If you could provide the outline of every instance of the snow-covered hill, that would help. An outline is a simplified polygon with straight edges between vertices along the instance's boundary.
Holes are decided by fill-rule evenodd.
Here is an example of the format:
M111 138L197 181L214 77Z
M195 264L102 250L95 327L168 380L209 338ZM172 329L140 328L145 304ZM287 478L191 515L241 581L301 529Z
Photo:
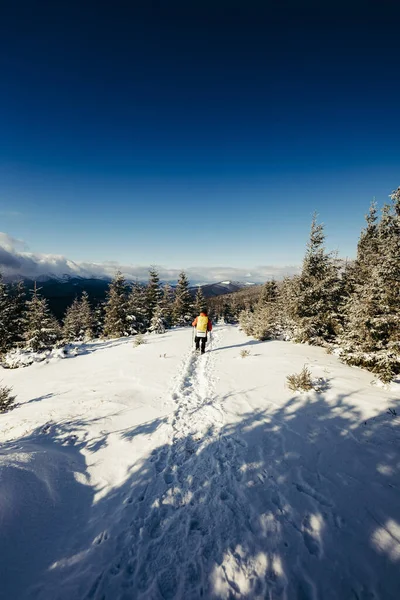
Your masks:
M280 342L253 342L234 327L216 327L208 353L200 357L191 352L191 330L183 329L148 337L148 344L134 348L130 339L84 345L79 356L0 373L3 382L14 387L19 404L13 411L0 416L0 597L5 600L80 600L269 598L295 600L397 599L400 586L400 386L387 390L372 385L370 373L340 364L336 358L319 348ZM326 392L300 395L285 387L286 375L299 371L306 362L314 376L326 379ZM250 350L250 356L240 358L241 349Z

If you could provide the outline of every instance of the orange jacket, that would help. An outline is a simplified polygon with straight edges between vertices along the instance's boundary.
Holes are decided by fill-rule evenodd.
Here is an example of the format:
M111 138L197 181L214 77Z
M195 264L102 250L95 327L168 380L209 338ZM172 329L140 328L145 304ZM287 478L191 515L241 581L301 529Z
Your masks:
M208 317L207 330L208 331L212 331L212 323L209 317L205 313L201 312L200 315L201 316L206 316ZM192 326L195 327L197 326L198 318L197 316L193 322L192 321Z

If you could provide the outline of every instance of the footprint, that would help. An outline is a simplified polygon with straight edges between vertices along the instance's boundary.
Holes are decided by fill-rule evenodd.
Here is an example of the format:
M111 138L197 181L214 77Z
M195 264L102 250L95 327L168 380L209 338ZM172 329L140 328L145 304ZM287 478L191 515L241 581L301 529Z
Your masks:
M186 577L186 585L192 587L196 587L200 583L202 574L201 571L201 567L199 563L192 562L187 566Z
M103 531L93 540L93 544L97 544L98 545L107 540L109 536L108 535L107 531Z
M318 538L319 534L315 527L319 524L318 518L314 515L306 515L303 520L302 525L302 533L304 542L310 554L316 556L320 558L322 554L321 544Z
M344 525L344 519L339 515L335 514L333 517L335 526L339 529L343 529L342 528Z
M300 579L297 585L297 600L315 600L315 590L313 585L306 579Z
M298 491L307 495L316 500L320 504L329 508L332 508L333 505L326 498L306 484L302 484L294 483L295 486Z
M119 574L121 567L122 566L118 563L117 563L111 567L110 570L111 575L115 575L114 576Z
M169 485L173 483L174 481L174 475L171 469L169 467L164 473L164 479L165 483Z
M303 535L304 542L310 554L314 555L318 557L320 556L320 549L319 544L312 536L309 532L305 531L304 530Z
M178 578L175 569L170 568L161 572L159 576L157 581L159 590L161 595L164 600L169 600L174 599L178 588Z
M158 458L155 463L155 468L157 473L160 473L165 469L167 460L167 450L162 450L164 451L161 451Z
M144 498L145 500L147 488L145 489L143 493L139 495L138 500L139 502L143 502Z
M149 519L146 525L147 531L148 531L148 535L153 539L159 538L158 537L162 534L160 517L156 514L153 514Z
M130 561L129 560L126 566L124 571L127 577L132 577L130 576L134 575L136 568L136 561L134 560Z

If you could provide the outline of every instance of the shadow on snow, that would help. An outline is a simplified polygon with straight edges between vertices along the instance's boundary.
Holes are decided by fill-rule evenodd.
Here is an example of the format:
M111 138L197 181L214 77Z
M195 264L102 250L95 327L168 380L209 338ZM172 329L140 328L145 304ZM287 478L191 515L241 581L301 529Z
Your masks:
M238 423L228 424L216 431L211 427L202 438L188 434L156 449L151 455L135 463L126 481L94 502L95 490L90 486L83 450L96 461L96 452L107 444L107 436L80 441L73 433L89 425L84 420L48 426L2 447L0 458L7 455L7 467L3 468L0 576L4 598L124 600L139 598L164 599L280 598L310 600L397 598L400 584L398 527L400 522L399 475L399 419L385 411L365 423L348 397L338 397L334 406L316 394L311 398L294 397L281 407L266 401L266 409L245 414ZM120 432L124 438L153 433L164 421L160 419Z

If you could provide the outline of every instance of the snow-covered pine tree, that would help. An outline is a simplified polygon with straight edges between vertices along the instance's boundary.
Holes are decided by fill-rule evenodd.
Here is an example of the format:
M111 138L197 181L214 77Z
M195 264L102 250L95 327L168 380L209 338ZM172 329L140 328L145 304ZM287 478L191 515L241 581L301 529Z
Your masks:
M0 354L5 353L11 346L12 334L11 330L12 308L12 302L10 296L8 287L3 280L2 274L0 272Z
M67 308L64 319L63 326L63 339L67 342L77 341L80 340L81 330L80 315L79 306L79 302L78 298L75 298L72 304Z
M101 338L103 334L104 329L105 311L105 302L99 302L95 307L93 313L93 334L95 338Z
M230 303L226 300L223 305L222 312L222 316L221 314L224 323L228 324L232 324L235 320L231 309Z
M131 336L137 333L141 334L146 332L149 326L147 303L147 292L146 287L142 285L137 281L132 285L128 300L128 318Z
M323 225L317 223L316 215L314 214L311 227L310 237L303 263L302 272L298 280L298 293L293 306L293 316L297 324L297 332L295 337L298 341L319 344L333 340L340 330L341 318L338 312L342 290L338 267L334 255L325 251L324 243L325 238Z
M11 317L11 343L12 347L22 343L24 338L25 317L26 297L26 290L23 282L19 281L11 286L11 298L12 302Z
M251 335L259 340L265 340L275 338L281 329L281 321L279 313L278 292L278 287L275 281L273 280L263 284L259 299L253 311L247 310L241 312L239 319L241 327L247 335Z
M130 329L128 319L128 309L127 286L125 279L121 272L117 272L116 276L110 284L107 294L107 299L105 307L104 332L104 337L116 338L129 335Z
M148 284L146 290L146 299L147 319L149 324L152 319L155 309L160 303L162 298L162 290L160 286L160 280L158 270L154 267L149 268L149 279Z
M52 348L55 344L60 335L60 328L55 318L50 311L46 299L40 296L39 291L35 283L32 293L32 298L26 302L26 320L24 336L25 342L25 347L29 350L36 352L47 350Z
M194 305L196 314L199 314L206 304L206 301L203 292L202 287L199 285L196 293Z
M160 305L162 310L162 315L164 323L166 328L171 328L173 321L173 310L174 296L174 292L171 286L167 282L162 289L163 293Z
M93 311L89 300L89 296L87 292L83 291L80 303L81 328L83 335L83 340L86 341L92 339L93 337L94 322Z
M186 325L192 322L194 309L192 296L189 290L189 282L184 271L181 271L175 291L175 297L173 309L173 317L175 325Z
M357 249L357 258L355 264L355 270L352 272L355 277L355 283L361 283L367 280L369 277L372 267L377 264L379 253L379 236L377 210L377 206L375 201L373 201L370 206L369 212L365 217L367 225L361 233Z
M164 323L162 307L159 305L155 307L155 308L151 322L150 327L150 331L154 333L161 334L165 333L165 323Z
M276 301L278 296L278 288L277 284L275 280L270 280L272 281L268 281L262 286L260 295L258 303L260 307L270 302Z
M354 268L352 293L346 305L346 322L344 331L340 339L342 350L341 356L347 363L365 367L374 372L384 381L389 382L400 370L400 209L400 189L392 193L392 205L387 204L383 207L381 220L377 225L376 212L371 210L367 218L367 226L361 234Z
M64 320L63 333L64 339L69 342L72 341L86 341L92 338L94 325L92 310L89 301L88 293L84 291L80 301L76 297L71 306L68 306Z

